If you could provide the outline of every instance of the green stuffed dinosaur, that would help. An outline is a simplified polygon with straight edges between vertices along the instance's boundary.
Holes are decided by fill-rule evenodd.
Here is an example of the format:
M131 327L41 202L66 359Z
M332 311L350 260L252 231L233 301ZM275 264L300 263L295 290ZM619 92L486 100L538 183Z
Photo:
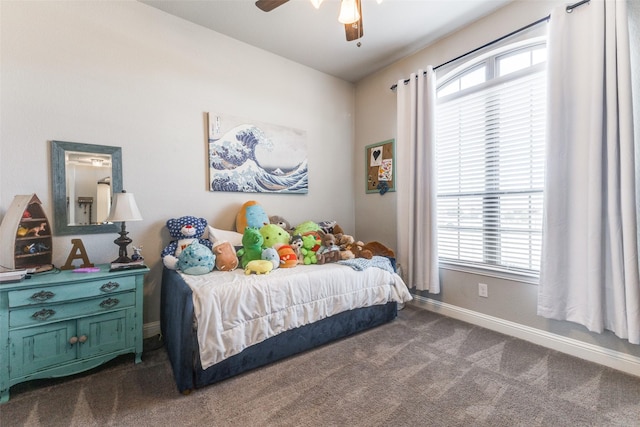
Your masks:
M237 255L241 260L242 267L244 270L250 261L261 259L262 251L262 247L264 240L259 228L251 227L247 227L244 232L242 240L243 247L237 251Z
M302 236L303 245L300 250L303 256L303 263L306 265L313 264L317 264L318 260L317 261L316 253L320 246L321 241L315 234L310 234Z

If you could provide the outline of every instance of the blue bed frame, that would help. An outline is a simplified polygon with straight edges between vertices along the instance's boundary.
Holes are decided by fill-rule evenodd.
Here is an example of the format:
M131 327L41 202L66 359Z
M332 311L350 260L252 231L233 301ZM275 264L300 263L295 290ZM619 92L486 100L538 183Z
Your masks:
M173 371L178 390L184 394L188 394L194 389L218 382L247 371L356 333L391 321L397 317L397 303L393 302L383 305L362 308L344 312L305 326L290 330L247 348L240 353L203 370L200 363L198 343L194 323L194 313L192 297L192 291L176 271L164 268L161 293L161 329Z

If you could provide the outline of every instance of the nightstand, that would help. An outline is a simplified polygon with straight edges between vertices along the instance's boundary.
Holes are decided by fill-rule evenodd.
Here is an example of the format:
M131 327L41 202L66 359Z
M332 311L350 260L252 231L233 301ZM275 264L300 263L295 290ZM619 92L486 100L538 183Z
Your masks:
M122 354L135 353L135 363L141 362L143 343L143 279L149 268L143 268L109 273L110 265L99 265L100 271L91 273L75 273L68 271L42 273L17 283L0 284L0 403L9 401L9 388L13 385L34 379L66 376L93 368Z

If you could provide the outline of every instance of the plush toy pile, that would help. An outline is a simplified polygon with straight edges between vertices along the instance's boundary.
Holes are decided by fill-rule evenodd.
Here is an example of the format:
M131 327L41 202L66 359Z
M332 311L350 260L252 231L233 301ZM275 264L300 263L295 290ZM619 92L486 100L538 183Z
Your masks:
M373 241L366 244L345 233L336 221L305 221L293 227L286 219L280 216L268 216L262 207L255 201L247 201L241 208L236 217L236 232L215 229L207 224L206 219L187 216L168 220L166 225L172 240L164 249L161 255L164 265L169 269L180 270L186 274L205 274L216 269L220 271L232 271L239 267L247 274L267 274L278 268L291 268L300 265L322 264L357 258L370 259L375 256L395 257L394 251L379 242ZM205 232L209 235L205 239Z

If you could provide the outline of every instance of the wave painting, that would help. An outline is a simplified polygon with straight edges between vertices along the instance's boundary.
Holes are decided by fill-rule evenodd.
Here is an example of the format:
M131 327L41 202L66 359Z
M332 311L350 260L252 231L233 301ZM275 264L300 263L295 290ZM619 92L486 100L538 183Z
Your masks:
M210 191L276 193L308 193L308 171L306 141L306 134L302 131L225 116L209 114L209 151Z

